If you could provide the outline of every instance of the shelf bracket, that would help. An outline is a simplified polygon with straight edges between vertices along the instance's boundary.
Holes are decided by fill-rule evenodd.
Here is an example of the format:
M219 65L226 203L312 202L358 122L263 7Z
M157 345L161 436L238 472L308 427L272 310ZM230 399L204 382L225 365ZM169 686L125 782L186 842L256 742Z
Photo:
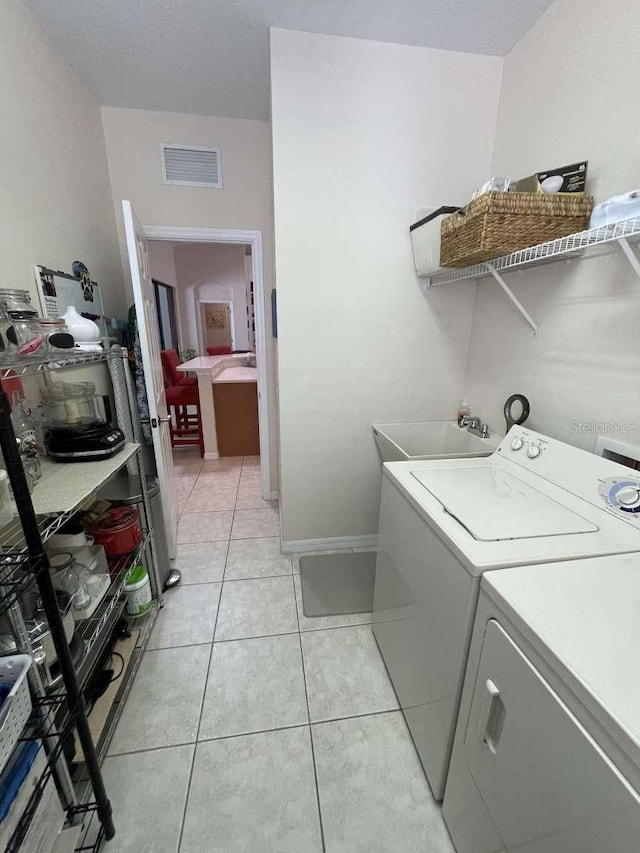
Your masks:
M640 280L640 261L625 237L620 237L618 240L618 244L633 270Z
M490 273L506 294L523 317L533 330L534 335L537 335L539 327L510 289L498 271L488 262L486 265Z

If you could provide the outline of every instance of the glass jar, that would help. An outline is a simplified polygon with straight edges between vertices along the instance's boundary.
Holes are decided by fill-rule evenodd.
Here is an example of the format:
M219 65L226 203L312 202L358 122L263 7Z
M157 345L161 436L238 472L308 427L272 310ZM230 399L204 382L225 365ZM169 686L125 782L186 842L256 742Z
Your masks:
M6 361L9 356L8 342L6 337L7 329L10 324L8 317L4 309L0 306L0 362Z
M33 358L42 357L46 351L46 337L40 325L40 318L32 315L27 312L15 311L10 314L12 324L7 330L7 335L10 347L16 345L15 354L21 358Z
M48 355L58 355L67 353L74 348L74 338L68 331L65 320L60 318L52 319L46 319L38 320L39 328L45 339L45 350Z
M9 312L14 310L21 311L31 311L35 317L37 312L31 303L31 299L29 291L16 289L4 289L0 288L0 305Z
M11 357L28 357L34 355L41 355L44 351L40 352L44 339L41 330L31 325L33 320L39 320L37 312L31 304L29 292L24 290L8 289L0 289L0 308L2 312L2 321L0 330L5 346L5 354Z

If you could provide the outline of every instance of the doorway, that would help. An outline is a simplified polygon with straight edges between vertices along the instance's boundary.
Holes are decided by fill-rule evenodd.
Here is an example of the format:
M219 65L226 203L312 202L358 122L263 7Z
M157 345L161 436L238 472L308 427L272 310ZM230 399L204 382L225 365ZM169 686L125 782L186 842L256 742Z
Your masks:
M270 432L267 379L267 323L264 294L262 232L252 230L213 229L164 226L143 226L146 238L152 241L168 241L175 244L184 243L207 243L241 245L246 247L247 268L251 275L248 291L248 318L251 335L254 339L256 356L259 438L262 493L265 500L275 500L278 496L277 485L271 481L270 448ZM218 303L225 303L224 299L214 299ZM202 327L199 321L197 327L199 332ZM234 319L233 308L229 318Z
M217 347L226 346L233 350L235 349L233 302L208 302L200 301L198 304L199 308L201 337L203 344L203 354L205 354L208 347Z
M153 278L152 280L154 287L161 348L178 350L178 333L176 307L174 289L170 286Z

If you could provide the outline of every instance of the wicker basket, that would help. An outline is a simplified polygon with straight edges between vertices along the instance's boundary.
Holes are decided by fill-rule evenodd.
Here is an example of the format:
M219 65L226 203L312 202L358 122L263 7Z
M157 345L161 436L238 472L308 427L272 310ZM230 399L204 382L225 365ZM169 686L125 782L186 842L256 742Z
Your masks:
M465 267L505 255L517 250L542 243L584 230L588 227L593 201L593 197L580 194L552 195L530 193L490 192L471 202L465 208L443 220L441 226L441 266Z

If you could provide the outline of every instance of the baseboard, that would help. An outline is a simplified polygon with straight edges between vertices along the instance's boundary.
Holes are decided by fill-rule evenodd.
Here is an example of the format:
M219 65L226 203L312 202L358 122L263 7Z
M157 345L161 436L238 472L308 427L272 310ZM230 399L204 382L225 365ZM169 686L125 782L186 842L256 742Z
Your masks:
M218 452L205 452L204 455L204 459L207 460L218 460L220 457Z
M281 549L283 553L300 553L320 551L335 551L354 549L367 549L375 550L377 543L377 534L350 537L341 537L314 539L281 541Z

